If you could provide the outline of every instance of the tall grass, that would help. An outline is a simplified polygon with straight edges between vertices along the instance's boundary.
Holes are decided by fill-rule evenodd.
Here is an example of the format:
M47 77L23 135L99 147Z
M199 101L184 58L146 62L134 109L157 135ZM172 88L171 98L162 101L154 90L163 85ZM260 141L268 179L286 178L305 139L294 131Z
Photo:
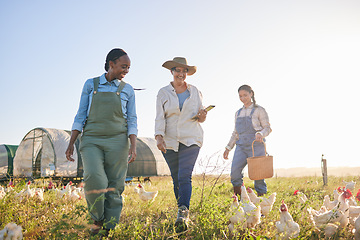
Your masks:
M229 205L233 194L229 176L219 176L203 174L193 177L193 190L190 208L190 216L191 220L190 229L182 234L177 234L174 229L174 222L176 218L177 208L170 177L152 177L152 186L145 186L147 191L159 190L158 196L153 203L141 201L138 196L133 190L134 186L127 186L124 192L125 202L119 225L110 234L115 239L235 239L227 230ZM88 214L85 201L79 201L74 203L61 199L57 199L53 193L45 191L43 203L33 199L26 199L21 202L15 198L15 193L8 193L0 202L0 230L9 222L14 222L23 227L25 239L100 239L90 235L89 228L92 221ZM261 223L254 228L245 230L238 238L243 239L251 239L251 235L257 239L275 239L277 233L275 222L279 220L279 210L281 199L285 201L293 218L300 226L301 230L298 239L324 239L324 233L315 229L310 220L306 208L310 206L318 211L323 203L323 198L327 194L332 197L333 189L343 185L342 181L359 180L355 177L334 177L330 176L328 186L323 186L321 177L283 178L274 178L266 180L268 187L268 195L277 191L277 198L273 208L269 215L261 218ZM353 238L352 228L349 224L347 227L338 231L333 239L349 239ZM293 195L295 189L305 193L309 200L302 206L297 197ZM25 185L24 181L16 183L15 190L19 192ZM245 177L245 186L253 188L253 182ZM39 181L38 185L46 185Z

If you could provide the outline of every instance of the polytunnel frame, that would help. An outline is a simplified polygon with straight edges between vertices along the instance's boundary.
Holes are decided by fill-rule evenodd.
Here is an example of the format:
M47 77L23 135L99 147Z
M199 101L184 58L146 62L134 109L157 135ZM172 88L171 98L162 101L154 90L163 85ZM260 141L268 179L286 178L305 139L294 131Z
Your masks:
M23 141L27 139L33 139L32 150L32 160L31 158L32 164L32 177L34 178L39 177L34 175L35 166L34 166L36 163L36 157L37 159L39 152L40 154L40 149L38 153L36 156L34 156L35 150L35 139L37 139L41 138L41 150L42 152L43 142L43 137L46 136L49 138L51 146L53 151L54 161L54 165L56 166L57 159L54 146L53 143L53 139L51 138L51 134L44 128L39 127L31 130L26 134L22 140ZM35 136L36 130L40 130L43 132L45 132L45 134L41 134L40 136ZM29 138L26 137L33 131L34 136ZM40 163L40 178L41 176L41 161ZM53 175L55 176L55 170ZM35 158L35 162L34 160Z

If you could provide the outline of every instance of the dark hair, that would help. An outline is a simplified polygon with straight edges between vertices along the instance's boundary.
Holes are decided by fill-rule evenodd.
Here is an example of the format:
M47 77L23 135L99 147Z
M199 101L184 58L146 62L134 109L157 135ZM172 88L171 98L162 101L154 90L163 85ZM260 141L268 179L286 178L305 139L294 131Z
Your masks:
M256 101L254 95L255 95L253 90L252 89L249 85L243 85L239 87L238 92L240 92L240 90L244 90L250 93L252 93L252 100L254 104L255 107L256 105Z
M119 48L114 48L116 49L112 49L107 55L105 65L105 70L108 71L109 67L109 62L112 61L113 61L113 62L119 58L124 55L128 55L127 54L124 50Z

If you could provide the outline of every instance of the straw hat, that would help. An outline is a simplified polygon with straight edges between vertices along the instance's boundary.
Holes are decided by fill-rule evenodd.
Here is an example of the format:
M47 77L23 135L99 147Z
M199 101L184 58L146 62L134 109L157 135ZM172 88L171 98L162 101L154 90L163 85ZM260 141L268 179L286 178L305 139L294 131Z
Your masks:
M188 69L188 71L187 75L193 75L196 71L196 66L189 66L187 63L187 62L186 58L182 57L174 57L173 60L166 61L162 66L170 70L175 67L183 67Z

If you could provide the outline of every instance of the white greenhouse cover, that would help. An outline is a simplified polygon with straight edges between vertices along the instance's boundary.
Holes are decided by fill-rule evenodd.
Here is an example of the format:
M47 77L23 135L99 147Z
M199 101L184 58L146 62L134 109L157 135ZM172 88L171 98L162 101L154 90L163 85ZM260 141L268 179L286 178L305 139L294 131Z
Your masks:
M0 178L6 177L6 176L8 169L8 155L6 147L4 145L0 145Z
M39 157L39 153L41 153L40 163L41 177L48 177L52 176L65 177L76 177L77 175L78 157L75 145L73 157L76 161L71 162L66 159L65 153L70 139L70 135L66 131L62 130L46 128L35 128L26 135L21 142L17 150L14 160L14 177L32 177L33 173L33 165L35 165L35 160Z

